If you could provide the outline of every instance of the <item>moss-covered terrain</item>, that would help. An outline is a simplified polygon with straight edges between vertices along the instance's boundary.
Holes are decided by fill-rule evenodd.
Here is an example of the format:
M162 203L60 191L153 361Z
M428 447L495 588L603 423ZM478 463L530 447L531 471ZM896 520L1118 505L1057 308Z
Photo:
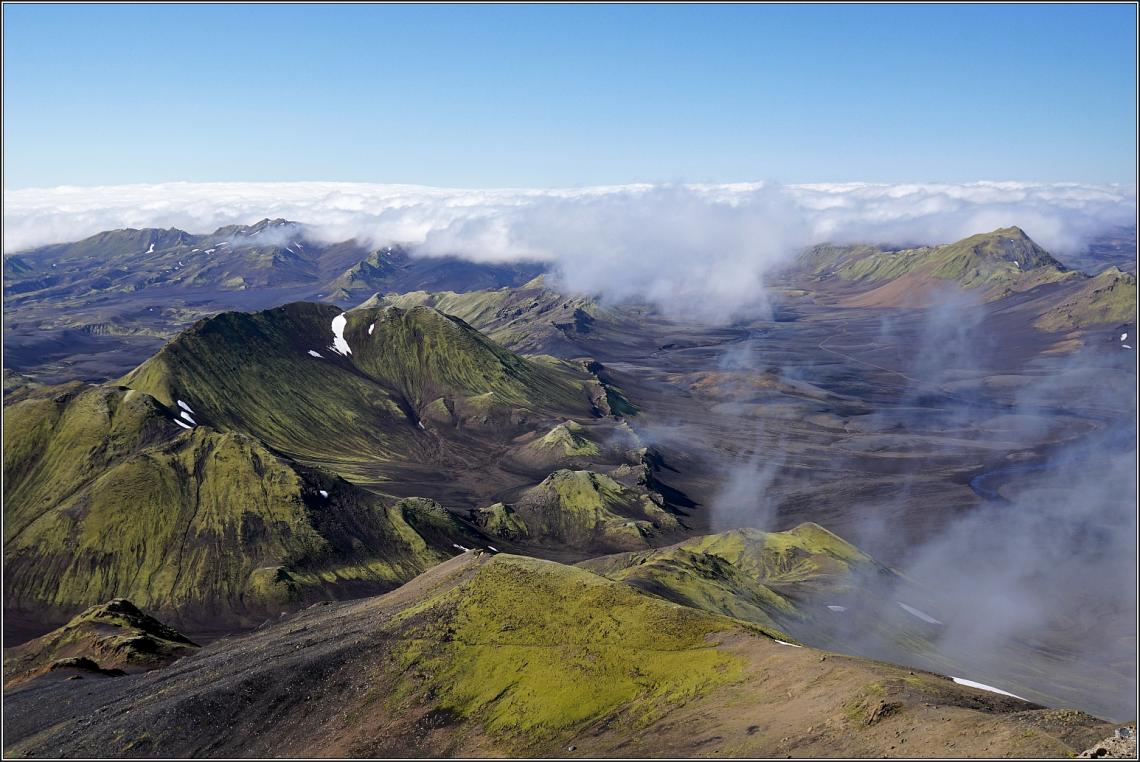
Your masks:
M1009 227L974 236L949 244L896 251L878 251L857 246L848 256L816 267L821 272L831 263L833 275L845 280L870 282L892 280L905 275L921 275L952 282L965 289L994 289L1009 288L1019 290L1030 281L1035 285L1072 277L1058 261L1029 238L1019 227Z
M598 378L574 362L524 358L497 345L459 319L426 307L379 307L346 314L328 305L297 303L259 313L226 313L198 323L117 383L53 387L15 386L5 400L5 609L33 619L57 623L84 607L115 597L128 598L177 625L247 626L308 601L378 592L399 584L464 548L488 542L456 515L491 501L483 499L539 482L559 463L616 465L625 455L602 452L575 418L602 425L608 410ZM568 477L560 471L521 504L523 523L493 522L497 537L549 545L567 538L581 553L596 539L601 551L644 546L630 541L673 525L672 518L642 495L605 477ZM505 471L531 454L524 474ZM428 498L445 498L452 512Z
M659 496L641 487L623 484L608 475L585 470L562 469L553 473L536 486L524 492L518 501L509 504L497 503L476 512L476 520L488 533L516 541L528 540L538 545L583 552L600 549L642 548L656 544L654 540L680 528L676 517L665 510Z
M336 351L332 322L342 311L327 305L297 303L259 313L225 313L195 325L122 380L123 385L149 393L169 406L182 398L213 428L248 432L275 449L312 463L338 463L342 473L366 478L371 468L391 460L421 458L438 446L423 436L425 417L454 424L451 414L458 409L461 419L495 421L515 430L522 418L557 413L592 416L588 375L524 359L503 349L461 321L428 308L356 310L346 316L343 330L346 352Z
M1122 271L1115 267L1110 267L1094 277L1084 282L1077 291L1041 315L1034 325L1040 329L1052 331L1063 331L1090 326L1127 324L1135 321L1137 314L1137 280L1134 275Z
M678 603L754 622L783 627L812 619L812 611L859 587L869 575L891 575L889 571L851 545L816 524L807 523L785 532L765 532L749 528L688 540L666 548L601 557L581 562L579 566Z
M115 599L85 610L58 629L6 651L4 658L4 688L9 688L48 672L79 668L99 674L125 674L160 668L197 650L198 646L185 636L144 613L126 599Z
M381 306L394 306L405 309L416 306L426 306L460 318L485 333L495 341L515 351L533 353L547 353L571 346L573 341L589 336L596 328L598 320L610 325L622 322L620 314L600 307L594 299L583 296L568 296L548 287L545 276L541 275L520 287L477 290L460 293L449 291L434 292L422 291L375 294L357 309L370 309Z
M798 270L809 275L812 282L826 288L826 283L840 283L841 305L859 307L925 307L937 302L948 287L974 291L985 301L996 302L1018 294L1032 295L1036 329L1053 332L1091 329L1127 323L1136 317L1136 277L1111 266L1094 277L1068 268L1035 243L1019 227L1007 227L945 245L894 250L868 246L820 245L805 252L798 262Z
M310 608L262 630L218 642L157 672L109 680L61 681L5 695L5 752L10 756L344 756L359 757L634 756L937 756L941 755L1065 757L1110 733L1111 726L1079 712L1055 712L1006 696L957 685L945 677L800 647L779 631L667 601L579 568L517 556L470 552L448 561L386 596Z
M75 385L33 390L6 406L4 431L5 509L5 609L63 618L81 608L115 597L126 597L171 621L192 624L255 624L269 614L310 599L389 589L453 554L452 542L465 542L471 531L437 507L429 512L425 501L394 503L356 487L328 471L303 467L276 453L249 435L200 425L189 431L176 424L178 407L168 407L147 393L122 387Z

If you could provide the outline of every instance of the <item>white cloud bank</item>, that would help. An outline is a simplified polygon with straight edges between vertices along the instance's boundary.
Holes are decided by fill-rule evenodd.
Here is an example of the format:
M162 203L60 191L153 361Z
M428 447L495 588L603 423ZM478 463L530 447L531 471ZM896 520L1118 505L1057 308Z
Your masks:
M326 240L362 239L377 245L399 243L412 246L423 256L452 254L476 261L535 259L551 263L567 289L597 292L616 299L630 296L738 304L755 294L766 271L802 246L820 242L940 243L1015 224L1048 249L1060 254L1080 250L1092 236L1135 219L1135 186L998 182L959 184L828 184L636 185L540 190L479 190L351 183L300 182L296 183L187 183L13 190L4 193L4 251L8 253L48 243L72 241L103 230L127 227L173 227L204 233L223 225L281 217L309 224L310 235Z

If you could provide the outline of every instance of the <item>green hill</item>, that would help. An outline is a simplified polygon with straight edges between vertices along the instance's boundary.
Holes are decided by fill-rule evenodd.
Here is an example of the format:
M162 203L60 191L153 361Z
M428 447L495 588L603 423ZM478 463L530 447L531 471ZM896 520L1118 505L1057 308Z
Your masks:
M389 595L350 603L313 607L265 629L227 640L164 668L155 680L144 676L46 685L10 693L5 698L5 751L10 755L447 757L552 756L614 757L777 756L881 756L894 754L1051 757L1071 755L1109 734L1112 726L1078 712L1049 711L1020 700L955 684L943 676L798 647L778 631L662 600L578 568L523 557L472 552L442 564Z
M199 647L183 635L142 612L128 600L115 599L103 604L93 606L73 618L62 627L6 651L4 659L5 688L30 680L41 674L54 671L78 671L113 676L159 668L195 651Z
M455 552L450 543L467 541L468 530L439 509L413 503L393 503L351 485L330 472L300 467L247 434L199 425L189 432L177 424L180 410L142 392L121 387L72 385L38 390L5 407L4 447L5 609L35 611L42 618L64 618L79 609L115 597L127 597L171 621L191 625L248 625L303 601L392 588Z
M394 306L402 308L426 306L460 318L481 331L500 344L520 352L549 352L565 348L573 341L591 335L598 320L608 325L620 323L621 319L616 313L602 308L591 298L582 296L567 296L547 287L545 277L539 276L519 287L469 291L465 293L416 291L405 293L375 294L358 308L367 309L378 306Z
M423 461L439 448L437 437L451 437L460 418L468 428L487 421L482 436L510 438L529 417L552 415L594 415L593 386L587 374L570 372L566 367L530 361L503 349L461 321L428 308L355 310L345 315L340 348L332 323L344 313L329 305L297 303L258 313L227 313L199 322L122 380L122 384L151 394L171 407L181 398L215 429L247 431L274 449L313 464L335 464L340 473L367 481L376 478L377 469L394 461ZM428 437L425 421L447 421ZM472 409L484 415L452 416Z
M1115 666L1076 663L1043 640L1008 638L986 653L963 653L953 640L941 640L960 623L952 620L957 608L946 604L935 590L919 586L816 524L806 523L781 533L742 529L687 540L669 547L600 557L580 562L578 566L675 603L778 629L805 644L857 656L933 670L943 674L982 674L1019 695L1052 706L1092 706L1108 715L1120 708L1103 696L1103 683L1112 680Z
M1042 314L1034 325L1039 328L1052 331L1061 331L1100 325L1116 325L1134 322L1137 316L1137 277L1112 266L1096 276L1085 281L1076 292L1063 298L1058 304Z
M537 485L525 491L517 501L509 504L500 503L478 510L475 520L490 533L507 539L577 552L631 548L642 548L653 544L653 539L679 529L677 519L663 508L645 488L620 483L610 476L583 470L575 471L563 469L553 473Z

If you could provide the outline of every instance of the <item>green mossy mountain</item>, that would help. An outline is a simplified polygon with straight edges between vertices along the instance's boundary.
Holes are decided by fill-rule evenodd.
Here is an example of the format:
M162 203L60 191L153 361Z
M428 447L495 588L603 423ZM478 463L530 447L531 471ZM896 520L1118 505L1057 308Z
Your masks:
M147 392L172 407L180 398L213 428L248 432L276 450L312 464L334 464L341 474L369 482L387 462L428 460L439 447L438 437L452 437L456 429L486 424L482 436L513 436L526 421L554 414L588 416L596 414L591 377L563 366L529 361L502 348L460 320L426 307L359 309L345 315L343 333L348 355L334 349L333 320L344 313L332 305L296 303L258 313L225 313L196 324L121 381L125 386ZM430 436L424 421L437 423Z
M581 562L579 566L678 603L766 625L784 627L797 622L810 621L811 613L805 603L821 609L828 602L867 583L869 577L894 574L851 545L816 524L807 523L785 532L765 532L753 529L741 529L693 539L666 548L601 557Z
M949 244L896 251L885 251L857 247L828 267L817 266L817 273L829 271L843 280L870 282L892 280L905 275L923 276L953 282L965 289L1015 287L1028 277L1034 284L1071 277L1060 263L1033 241L1019 227L1008 227L977 235Z
M1080 289L1043 314L1034 325L1039 328L1052 331L1060 331L1089 326L1127 324L1135 321L1137 316L1137 276L1122 271L1115 267L1110 267L1082 284Z
M196 650L198 646L185 636L141 611L128 600L119 598L89 608L59 628L6 651L4 659L5 689L50 671L77 667L101 674L124 674L160 668Z
M127 597L175 624L197 627L208 621L244 626L308 601L389 590L467 546L486 543L476 530L424 495L477 501L456 489L455 475L483 469L489 495L508 487L492 469L522 439L563 426L567 441L583 456L598 456L573 419L604 415L603 393L593 375L568 362L525 359L502 348L460 320L427 307L359 309L348 315L328 305L296 303L260 313L225 313L197 323L116 384L13 388L5 408L5 606L15 612L41 609L59 621L80 608L114 597ZM624 505L626 487L597 491ZM617 522L607 513L599 526Z
M515 541L528 541L538 545L580 552L596 549L644 548L655 544L655 539L679 529L677 518L663 508L660 497L638 485L623 484L610 476L589 471L561 469L553 473L537 485L525 491L517 501L509 504L498 503L481 509L476 513L476 522L491 534Z
M1007 227L945 245L894 250L868 246L819 245L805 252L798 262L799 271L808 273L815 284L840 283L841 306L858 307L922 307L937 303L947 286L975 292L990 303L1023 294L1032 300L1026 308L1036 315L1034 326L1043 331L1073 331L1122 324L1134 319L1136 307L1136 277L1111 266L1094 277L1068 268L1033 241L1019 227Z
M55 611L62 616L112 597L126 597L178 624L255 624L270 614L309 600L390 589L456 552L450 544L471 532L440 509L387 500L356 487L328 471L298 466L247 434L200 425L188 432L175 423L178 410L143 392L114 385L41 388L6 406L4 431L5 609ZM430 530L430 543L418 529Z
M589 335L595 330L597 321L618 325L622 320L617 313L601 308L593 298L582 296L567 296L546 286L546 276L539 276L519 287L480 290L457 293L453 291L431 292L421 290L407 293L376 293L357 309L368 309L380 306L393 306L403 308L426 306L460 318L481 331L497 342L515 351L533 353L549 352L570 346L572 341Z

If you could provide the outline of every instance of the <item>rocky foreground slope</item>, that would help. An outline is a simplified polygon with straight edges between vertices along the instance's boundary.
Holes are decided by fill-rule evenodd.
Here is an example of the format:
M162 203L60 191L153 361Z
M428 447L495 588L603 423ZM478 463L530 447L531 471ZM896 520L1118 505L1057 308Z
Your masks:
M6 753L11 756L489 756L509 754L543 756L1000 756L1049 757L1074 755L1112 732L1112 726L1080 712L1049 710L1025 701L956 684L943 676L801 647L776 630L666 601L576 567L529 558L472 551L445 562L391 593L362 601L317 605L245 636L222 639L162 670L117 678L70 681L46 677L9 692L5 699Z

